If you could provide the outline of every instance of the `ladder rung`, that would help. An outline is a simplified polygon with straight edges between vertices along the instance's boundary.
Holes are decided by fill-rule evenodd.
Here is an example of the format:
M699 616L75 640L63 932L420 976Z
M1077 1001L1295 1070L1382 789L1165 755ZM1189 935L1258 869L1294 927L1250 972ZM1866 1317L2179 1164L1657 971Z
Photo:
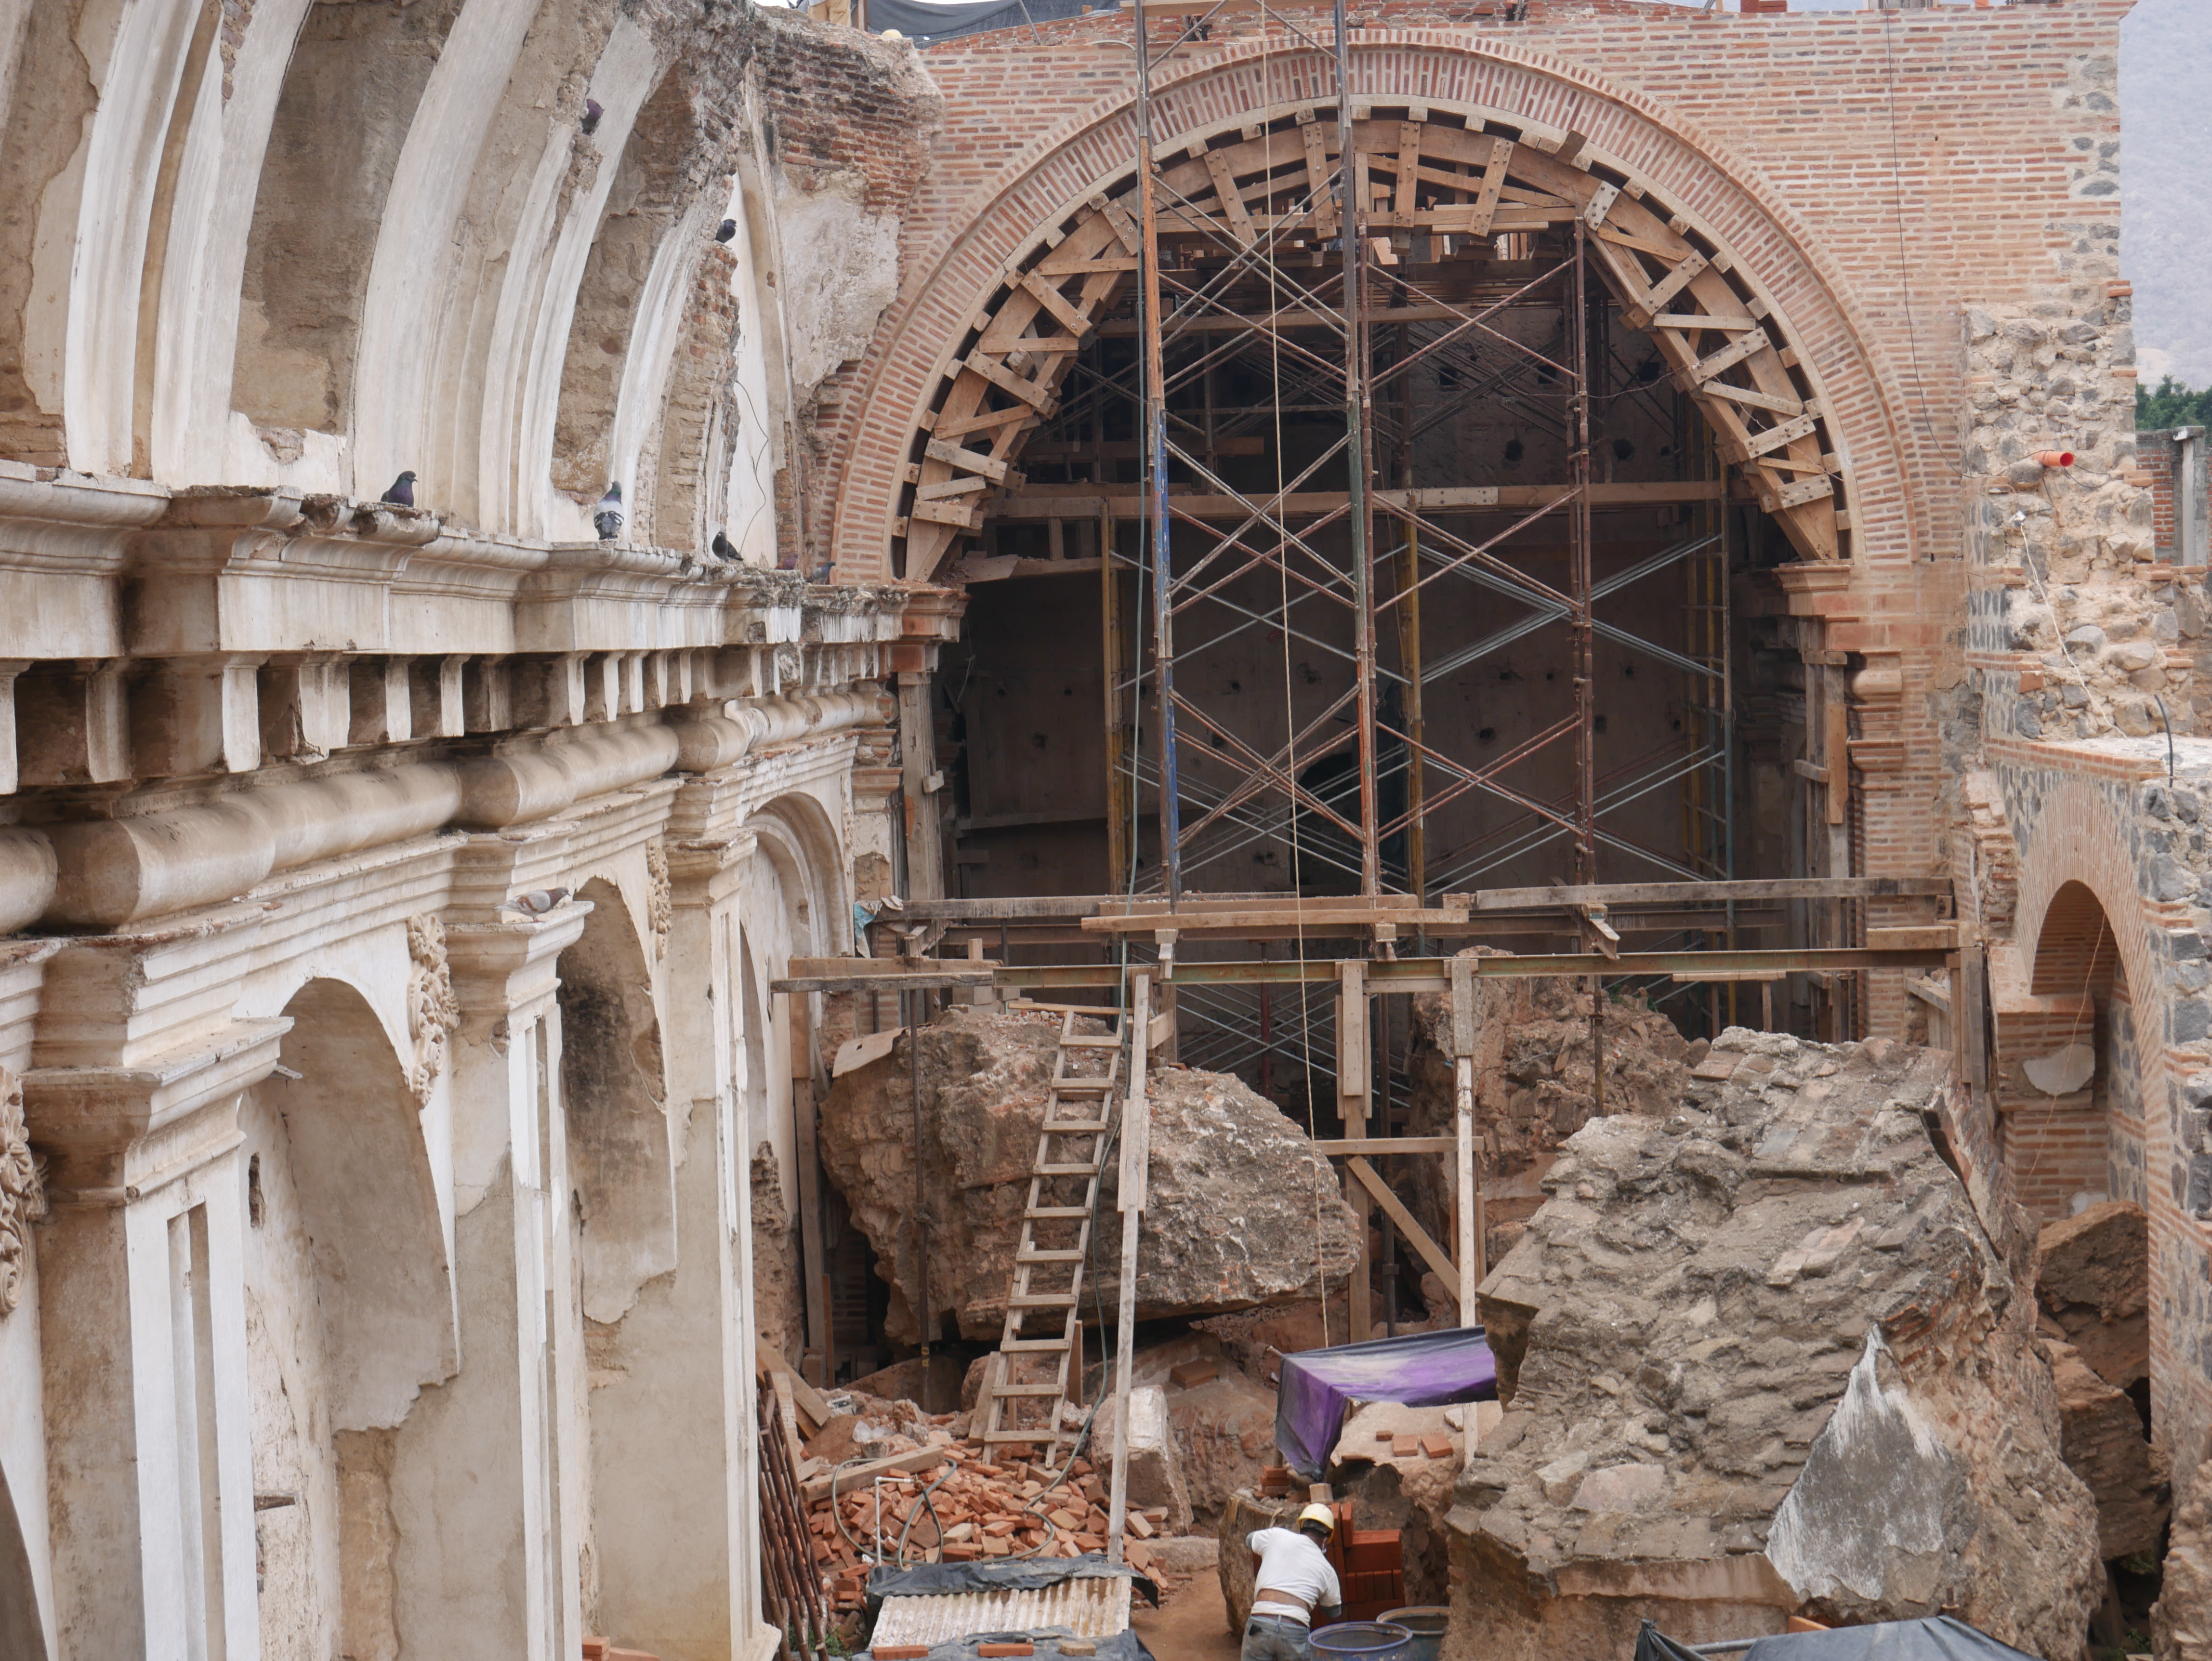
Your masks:
M1054 1078L1050 1084L1051 1090L1058 1093L1097 1094L1111 1091L1118 1081L1111 1078Z
M1101 1168L1100 1163L1059 1163L1039 1165L1033 1167L1033 1175L1046 1177L1067 1176L1090 1176L1097 1174Z
M1026 1250L1018 1252L1016 1259L1018 1262L1040 1263L1081 1262L1086 1254L1081 1250Z
M1098 1049L1118 1050L1122 1040L1115 1037L1070 1036L1061 1040L1062 1048Z
M1014 1338L1003 1341L1000 1348L1002 1353L1054 1351L1066 1351L1071 1348L1069 1341L1063 1336L1055 1338Z
M1025 1219L1030 1220L1085 1219L1090 1214L1089 1208L1085 1207L1059 1207L1055 1208L1031 1208L1024 1212Z
M1110 1128L1109 1120L1087 1121L1046 1122L1041 1128L1045 1134L1058 1135L1102 1134Z
M1009 1298L1009 1308L1069 1308L1079 1303L1079 1293L1071 1291L1063 1293L1046 1293L1023 1294Z
M994 1393L1000 1398L1012 1397L1032 1398L1061 1395L1066 1387L1060 1382L1048 1384L1000 1385Z

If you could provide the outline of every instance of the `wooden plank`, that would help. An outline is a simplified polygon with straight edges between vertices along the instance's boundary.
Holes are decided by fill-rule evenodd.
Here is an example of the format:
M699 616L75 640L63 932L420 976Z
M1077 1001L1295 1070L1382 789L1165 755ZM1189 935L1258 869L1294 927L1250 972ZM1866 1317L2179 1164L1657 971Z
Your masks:
M907 1029L902 1026L883 1032L856 1037L844 1042L836 1052L831 1070L833 1079L859 1069L890 1055Z
M1826 821L1832 827L1844 824L1849 801L1849 770L1848 707L1838 698L1831 697L1824 707L1825 744L1824 757L1829 774L1826 789Z
M1048 414L1057 406L1057 397L1050 388L1011 371L986 354L975 351L963 360L963 367L979 375L996 387Z
M1402 1236L1409 1241L1431 1269L1449 1286L1460 1280L1459 1269L1435 1242L1364 1157L1355 1155L1347 1159L1346 1167L1390 1216Z
M1335 234L1337 225L1336 210L1330 188L1331 170L1328 165L1326 134L1319 119L1308 119L1299 126L1306 167L1306 181L1316 234L1325 238Z
M1231 173L1226 156L1223 152L1208 150L1203 160L1231 228L1238 241L1247 248L1255 246L1258 239L1252 219Z
M1717 398L1759 409L1771 411L1786 417L1795 417L1807 412L1807 406L1803 400L1796 398L1761 392L1717 380L1705 382L1698 387L1697 395L1701 399Z
M925 453L929 457L983 476L994 483L1018 489L1026 483L1025 478L1002 460L986 453L960 447L942 439L933 438L927 444Z
M1021 284L1063 326L1077 337L1087 336L1092 326L1091 320L1054 286L1035 273L1024 275Z
M988 987L999 984L995 971L987 969L979 974L969 969L954 970L949 967L944 970L918 970L890 974L829 975L786 977L771 983L771 991L796 993L893 992L940 989L956 987ZM902 959L882 960L897 964ZM1007 984L1026 984L1018 980ZM850 959L855 964L866 960Z
M1107 1533L1109 1562L1121 1561L1127 1514L1131 1378L1133 1373L1139 1233L1149 1169L1150 1111L1146 1087L1148 1044L1140 1038L1130 1044L1130 1067L1124 1107L1123 1163L1120 1185L1122 1234L1117 1316L1113 1442ZM1150 1023L1151 976L1139 970L1132 978L1130 1007L1125 1030L1133 1036L1148 1032Z
M880 978L885 982L914 976L942 973L970 975L988 973L1002 966L996 959L933 959L920 958L793 958L787 960L787 975L792 979L817 978L827 976L860 979ZM782 982L772 983L776 989L782 989Z
M1693 252L1681 260L1643 297L1644 310L1654 311L1688 285L1692 279L1705 270L1709 263L1703 255Z
M1344 1112L1346 1122L1366 1119L1366 1098L1369 1088L1367 1008L1363 964L1357 959L1340 964L1337 1047L1338 1094L1347 1104Z
M757 1376L787 1375L792 1380L791 1389L795 1405L818 1431L834 1416L823 1397L794 1370L778 1349L756 1337L754 1351Z
M1455 1135L1425 1135L1348 1139L1317 1139L1312 1144L1315 1151L1332 1159L1363 1153L1381 1155L1411 1155L1455 1152L1457 1144Z
M1416 928L1428 923L1455 923L1468 921L1466 910L1408 908L1401 910L1273 908L1264 910L1191 913L1181 910L1171 913L1132 916L1101 916L1084 918L1081 926L1085 932L1104 934L1145 934L1166 926L1187 932L1223 932L1244 928L1303 928L1310 932L1324 928L1364 928L1381 922Z
M1883 950L1917 949L1958 950L1960 928L1954 922L1931 925L1869 928L1866 933L1868 948Z
M1675 905L1724 904L1729 901L1784 901L1799 899L1870 898L1948 896L1954 886L1949 877L1865 877L1795 878L1718 881L1575 885L1490 890L1443 896L1445 905L1465 905L1474 912L1601 904L1611 907L1644 904Z
M935 436L945 440L963 436L969 433L999 428L1018 422L1034 422L1036 418L1035 412L1025 408L1018 407L954 416L941 412L928 429Z
M1477 1324L1477 1289L1486 1275L1486 1227L1481 1175L1477 1161L1474 1122L1475 1101L1474 1052L1478 1039L1474 964L1469 959L1455 958L1451 969L1455 1093L1455 1147L1458 1199L1454 1218L1459 1250L1458 1301L1462 1328Z
M951 1450L942 1446L932 1446L848 1466L800 1485L801 1497L810 1505L819 1500L869 1486L878 1475L909 1475L933 1469L951 1457Z
M1499 198L1516 149L1512 141L1501 137L1492 138L1474 204L1468 210L1464 229L1468 234L1480 239L1491 234Z

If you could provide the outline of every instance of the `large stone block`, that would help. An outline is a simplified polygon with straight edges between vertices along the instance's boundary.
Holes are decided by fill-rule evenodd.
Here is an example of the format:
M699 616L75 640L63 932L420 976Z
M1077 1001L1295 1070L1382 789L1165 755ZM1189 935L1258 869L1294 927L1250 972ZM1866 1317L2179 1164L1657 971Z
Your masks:
M914 1161L917 1129L907 1037L890 1055L839 1077L822 1111L821 1148L825 1165L896 1289L889 1323L893 1337L913 1339L921 1288L918 1207L927 1208L928 1293L933 1317L951 1310L969 1337L1000 1335L1046 1092L1056 1056L1059 1017L955 1007L921 1032L920 1174ZM1150 1074L1152 1162L1139 1244L1137 1314L1140 1320L1237 1310L1316 1295L1323 1274L1340 1284L1356 1262L1356 1226L1333 1173L1301 1130L1269 1103L1231 1076L1166 1066ZM1117 1174L1110 1161L1102 1188L1083 1310L1114 1310L1118 1296Z
M1567 1141L1544 1184L1551 1196L1480 1294L1499 1363L1505 1414L1467 1463L1450 1519L1455 1619L1447 1657L1532 1661L1540 1655L1619 1653L1644 1615L1687 1642L1778 1631L1790 1613L1853 1624L1950 1612L2051 1661L2081 1656L2088 1614L2102 1591L2094 1500L2061 1458L2058 1401L2023 1297L1921 1117L1948 1083L1948 1056L1882 1042L1826 1047L1739 1029L1725 1033L1670 1114L1595 1119Z

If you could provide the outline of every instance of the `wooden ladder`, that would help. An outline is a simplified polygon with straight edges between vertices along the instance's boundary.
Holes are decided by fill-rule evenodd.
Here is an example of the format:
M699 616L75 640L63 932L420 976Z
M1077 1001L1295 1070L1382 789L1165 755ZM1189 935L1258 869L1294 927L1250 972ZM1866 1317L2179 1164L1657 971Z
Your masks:
M1048 1454L1061 1437L1060 1413L1079 1342L1083 1277L1121 1070L1121 1037L1080 1033L1078 1023L1098 1019L1118 1029L1121 1013L1109 1008L1055 1006L1063 1017L1012 1273L999 1357L987 1374L981 1439L986 1445L1031 1444ZM1043 1331L1057 1314L1060 1329L1047 1336Z

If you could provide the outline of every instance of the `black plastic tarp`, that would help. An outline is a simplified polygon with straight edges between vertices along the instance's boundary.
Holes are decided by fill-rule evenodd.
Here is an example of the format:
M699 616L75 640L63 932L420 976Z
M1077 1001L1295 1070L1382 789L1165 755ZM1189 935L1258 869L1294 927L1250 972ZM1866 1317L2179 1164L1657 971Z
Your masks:
M864 5L865 28L878 35L892 29L923 45L958 36L1079 15L1086 9L1109 9L1117 0L953 0L943 4L929 0L856 0L856 9Z
M1953 1617L1942 1617L1838 1628L1827 1630L1779 1634L1756 1639L1744 1650L1726 1652L1718 1657L1702 1655L1662 1634L1648 1620L1643 1623L1636 1646L1634 1661L2037 1661L2033 1658Z
M1825 1631L1790 1634L1759 1639L1745 1653L1744 1661L2036 1661L2027 1655L1953 1617L1941 1616L1926 1619L1840 1628Z

